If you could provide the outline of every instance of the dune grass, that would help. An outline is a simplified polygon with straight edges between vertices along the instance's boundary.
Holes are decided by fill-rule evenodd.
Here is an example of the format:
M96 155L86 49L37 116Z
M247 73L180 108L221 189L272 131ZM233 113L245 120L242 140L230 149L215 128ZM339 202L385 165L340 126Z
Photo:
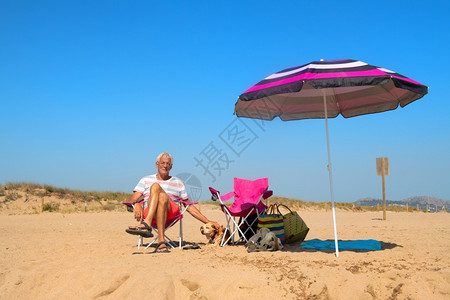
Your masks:
M7 183L4 185L0 185L0 203L11 203L23 197L38 199L46 199L42 209L43 211L52 212L75 212L85 210L85 206L89 208L89 211L104 211L123 210L125 206L121 203L131 198L131 194L120 192L102 191L104 192L74 190L66 188L62 188L49 185L44 185L33 183L19 182L17 183Z
M13 202L19 199L26 201L31 198L48 199L57 199L45 203L43 207L43 211L52 212L76 212L85 210L87 206L89 211L122 211L125 209L122 202L130 200L131 193L104 191L100 192L96 191L85 191L56 187L51 185L21 182L0 184L0 204ZM312 209L313 210L331 210L331 202L317 202L307 201L279 196L273 196L268 199L268 204L279 203L284 204L292 210ZM358 206L353 203L344 203L336 202L334 208L351 211L377 211L377 207L363 206ZM403 208L397 207L392 204L386 207L388 211L407 211ZM201 204L209 204L219 206L218 201L210 201L201 201ZM417 210L414 208L410 207L409 212ZM288 212L283 207L281 213Z

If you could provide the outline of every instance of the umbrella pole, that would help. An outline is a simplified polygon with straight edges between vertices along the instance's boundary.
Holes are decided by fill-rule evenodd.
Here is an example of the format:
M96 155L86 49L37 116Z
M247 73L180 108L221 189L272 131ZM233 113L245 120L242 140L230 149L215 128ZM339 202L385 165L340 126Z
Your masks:
M337 232L336 220L335 211L334 196L333 187L332 172L332 168L330 150L329 136L328 125L327 106L326 103L326 94L325 89L322 89L324 104L325 119L326 131L327 144L328 160L328 166L327 166L329 174L330 187L330 191L332 207L333 223L334 229L335 245L336 253L336 257L339 257L338 243Z

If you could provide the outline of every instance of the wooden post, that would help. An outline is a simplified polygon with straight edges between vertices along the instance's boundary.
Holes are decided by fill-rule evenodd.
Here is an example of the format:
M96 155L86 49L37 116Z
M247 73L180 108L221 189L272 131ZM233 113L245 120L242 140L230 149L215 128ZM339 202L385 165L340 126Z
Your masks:
M409 210L409 207L407 202L406 207L406 212L410 211Z
M41 206L41 212L45 211L44 210L44 197L40 198L42 199L41 203L42 201Z
M385 175L389 175L389 162L387 157L382 157L380 158L376 158L377 174L377 175L382 176L382 184L383 204L383 220L386 220L386 204L385 185Z
M438 213L438 208L437 204L435 205L436 209L436 213Z
M87 201L85 201L84 211L86 212L87 210Z
M386 220L386 203L385 186L385 177L383 172L382 177L382 188L383 204L383 220Z
M419 204L417 204L417 212L419 212Z
M380 206L377 202L377 212L381 211L380 210Z
M429 205L427 203L426 207L426 211L424 212L428 213L429 209Z

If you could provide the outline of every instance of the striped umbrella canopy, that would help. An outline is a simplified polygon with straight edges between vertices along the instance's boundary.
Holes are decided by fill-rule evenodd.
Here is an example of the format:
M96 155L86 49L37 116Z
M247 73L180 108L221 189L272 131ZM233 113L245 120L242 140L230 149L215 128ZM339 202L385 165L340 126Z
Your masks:
M399 105L403 107L427 94L428 90L427 86L395 72L359 61L350 59L345 60L319 61L283 70L267 77L241 94L235 106L235 114L239 117L245 117L266 120L273 120L276 116L285 121L292 120L325 118L328 156L328 163L336 252L339 257L335 214L330 150L328 128L328 118L334 118L340 114L346 118L361 115L382 112L396 109Z
M238 117L244 117L271 120L277 117L285 121L314 118L325 118L325 109L327 110L327 118L335 118L340 114L346 118L366 114L381 112L396 109L399 105L403 107L427 94L427 87L398 73L359 61L348 59L346 60L324 61L317 61L304 65L283 70L267 77L240 95L235 106L235 112ZM324 110L323 97L325 93L327 104Z

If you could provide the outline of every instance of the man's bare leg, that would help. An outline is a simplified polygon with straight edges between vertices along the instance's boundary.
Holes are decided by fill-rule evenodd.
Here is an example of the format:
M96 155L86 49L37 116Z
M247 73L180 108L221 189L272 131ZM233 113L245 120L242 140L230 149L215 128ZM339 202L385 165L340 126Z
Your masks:
M158 233L158 242L160 245L157 250L160 251L164 251L168 250L167 245L160 244L165 242L165 235L164 237L167 214L170 204L169 197L161 187L158 183L154 183L150 189L149 206L149 210L148 214L144 220L147 224L151 224L152 221L155 217Z
M168 195L164 192L159 194L158 208L156 212L156 222L158 233L158 242L160 245L157 251L167 251L168 249L167 245L163 243L165 243L165 236L164 236L167 217L167 212L169 208L170 204Z
M157 228L159 232L161 230L158 226L158 219L157 217L159 212L164 215L164 219L163 228L165 227L165 220L167 216L167 212L169 207L169 198L168 196L158 183L154 183L150 188L150 195L148 199L148 213L146 217L143 221L147 223L150 227L152 220L156 217ZM143 224L132 227L128 227L137 229L144 228ZM164 233L164 228L163 231Z

